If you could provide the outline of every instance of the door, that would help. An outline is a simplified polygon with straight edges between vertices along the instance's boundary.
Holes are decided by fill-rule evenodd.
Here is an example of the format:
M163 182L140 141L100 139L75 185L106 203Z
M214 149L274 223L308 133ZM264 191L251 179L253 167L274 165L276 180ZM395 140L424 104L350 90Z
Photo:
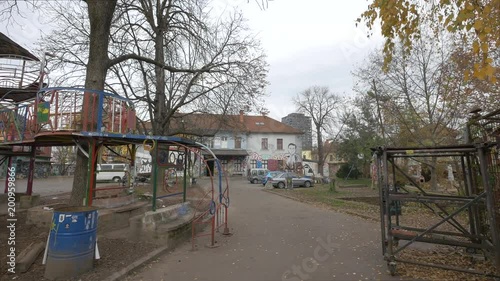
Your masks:
M206 175L208 176L212 175L213 177L214 173L214 160L210 160L208 161L207 162L206 171Z

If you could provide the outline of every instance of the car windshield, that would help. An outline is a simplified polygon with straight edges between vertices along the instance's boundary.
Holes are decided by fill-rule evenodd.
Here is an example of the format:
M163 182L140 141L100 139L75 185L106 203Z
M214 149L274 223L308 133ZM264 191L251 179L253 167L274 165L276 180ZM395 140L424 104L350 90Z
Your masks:
M270 172L270 176L273 177L275 177L281 174L283 172L274 171L272 172Z

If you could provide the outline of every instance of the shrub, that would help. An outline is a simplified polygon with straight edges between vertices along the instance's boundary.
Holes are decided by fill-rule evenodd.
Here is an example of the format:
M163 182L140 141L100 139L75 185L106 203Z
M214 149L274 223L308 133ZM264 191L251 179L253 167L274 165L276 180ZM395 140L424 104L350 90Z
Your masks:
M336 176L339 178L346 179L357 179L360 177L361 173L356 166L355 166L351 164L342 164L336 174Z

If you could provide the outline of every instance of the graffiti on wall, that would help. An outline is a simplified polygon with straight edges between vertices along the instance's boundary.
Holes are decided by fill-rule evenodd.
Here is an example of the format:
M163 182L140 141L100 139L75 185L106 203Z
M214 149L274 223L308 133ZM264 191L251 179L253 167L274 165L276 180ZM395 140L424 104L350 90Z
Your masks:
M301 162L301 157L296 152L296 145L293 143L289 143L288 146L288 153L286 154L287 158L285 164L286 162L286 168L291 170L295 170L297 164Z
M281 169L292 170L298 172L302 172L302 160L301 155L297 153L297 146L293 143L289 143L287 147L287 152L280 152L269 154L260 154L257 152L251 152L247 159L246 163L254 160L257 168L262 165L262 161L267 161L268 167L274 169L277 164L275 165L274 161L282 161L284 165L277 169ZM271 167L269 165L271 161Z
M261 161L262 159L261 154L260 156L257 152L253 152L249 155L249 159L254 160Z

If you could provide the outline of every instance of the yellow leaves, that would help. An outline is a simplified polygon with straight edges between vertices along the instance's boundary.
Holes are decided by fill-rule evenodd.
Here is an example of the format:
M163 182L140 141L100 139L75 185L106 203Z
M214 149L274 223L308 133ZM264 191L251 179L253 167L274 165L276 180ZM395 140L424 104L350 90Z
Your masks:
M482 20L478 20L473 24L475 25L473 25L477 32L478 31L482 30L483 25L483 21Z
M470 71L468 70L466 70L464 74L464 81L466 81L466 82L470 80Z
M484 64L476 63L474 64L473 71L473 77L477 78L477 79L490 81L492 83L496 83L497 80L495 76L497 70L491 63L485 62ZM466 72L466 79L469 79L469 73Z
M488 43L484 42L482 42L481 45L481 51L486 54L487 52L488 54L488 50L489 48Z
M486 79L490 81L495 78L495 72L492 68L493 62L485 61L489 58L490 48L500 48L500 0L469 1L459 0L419 1L401 0L371 0L367 10L356 21L364 20L367 27L372 31L378 19L380 21L382 34L386 39L384 49L385 63L390 62L394 44L394 39L401 39L406 49L411 49L413 43L419 35L420 20L428 20L432 21L436 30L441 28L465 37L466 41L473 42L470 49L480 60L480 64L470 71L470 75L466 79L474 77L481 79Z
M478 41L474 41L472 45L473 49L473 53L477 54L478 52L479 54L479 43Z
M492 77L495 72L495 68L490 64L488 64L483 70L485 76L488 77Z
M449 14L444 23L444 25L450 27L449 23L450 25L450 23L453 19L453 14Z
M492 6L490 5L485 5L484 9L483 10L483 16L486 17L490 14L492 10Z

